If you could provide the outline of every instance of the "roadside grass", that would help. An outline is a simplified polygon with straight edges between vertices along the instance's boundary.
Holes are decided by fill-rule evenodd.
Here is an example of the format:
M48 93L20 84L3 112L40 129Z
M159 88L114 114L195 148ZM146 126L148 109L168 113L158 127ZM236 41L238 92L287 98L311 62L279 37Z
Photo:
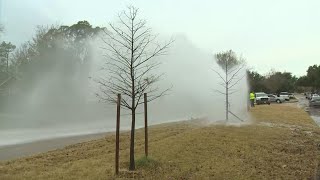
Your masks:
M297 108L291 105L281 104L273 104L269 106L267 105L258 105L251 109L251 113L254 118L255 122L266 122L280 124L285 124L301 126L313 127L317 127L317 125L307 113L303 109Z
M65 148L33 156L5 162L0 162L0 179L127 179L131 178L144 179L314 179L318 176L320 155L319 151L320 137L319 127L317 127L305 112L295 107L279 105L271 105L269 106L257 106L250 110L254 120L252 124L239 127L222 125L195 125L195 121L187 121L176 123L169 123L149 127L149 153L151 158L144 157L144 140L143 129L137 130L136 139L136 164L137 170L133 172L128 172L129 148L129 132L121 133L120 140L120 176L114 176L114 135L105 138L69 146ZM263 125L263 123L270 123L276 126Z

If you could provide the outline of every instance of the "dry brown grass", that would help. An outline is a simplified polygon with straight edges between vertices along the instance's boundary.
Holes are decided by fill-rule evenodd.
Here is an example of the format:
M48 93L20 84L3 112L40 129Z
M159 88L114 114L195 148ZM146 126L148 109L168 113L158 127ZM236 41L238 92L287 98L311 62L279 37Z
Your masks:
M240 127L217 125L213 126L196 126L195 121L157 125L150 128L150 155L156 163L151 166L141 166L133 173L127 171L129 146L129 133L121 133L121 172L118 177L114 176L114 135L106 138L69 146L65 148L22 159L0 163L0 179L123 179L133 178L150 179L309 179L314 179L317 175L319 156L319 141L320 136L319 129L312 121L305 112L293 107L277 105L258 106L252 110L252 114L255 119L255 123ZM136 142L136 158L143 157L143 130L138 130ZM261 123L263 122L283 125L270 127Z
M256 122L267 122L281 124L281 123L285 124L301 126L310 126L308 127L316 126L316 124L305 111L299 108L295 108L297 107L295 103L289 103L285 104L273 104L269 106L268 105L264 105L256 106L255 108L251 109L251 112Z

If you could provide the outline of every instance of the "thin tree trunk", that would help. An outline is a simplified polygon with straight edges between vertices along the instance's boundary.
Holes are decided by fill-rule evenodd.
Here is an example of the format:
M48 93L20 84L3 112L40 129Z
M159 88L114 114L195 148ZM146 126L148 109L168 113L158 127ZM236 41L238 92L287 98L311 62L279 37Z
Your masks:
M226 89L226 121L228 121L229 108L228 103L229 103L228 96L228 84L225 86L227 86Z
M7 63L6 66L7 64L6 71L8 75L9 73L9 52L7 52L7 54L5 55L7 55L6 59Z
M229 103L228 96L229 95L228 92L229 89L228 88L229 85L228 80L228 60L226 63L226 121L228 122L229 107Z
M133 107L132 112L132 120L131 135L130 150L130 165L129 169L130 171L135 170L135 165L134 150L134 145L135 129L135 110Z
M135 83L133 79L132 82L132 110L131 108L132 114L132 119L131 132L130 149L130 165L129 170L131 171L135 170L135 166L134 149L135 133L135 88ZM133 78L133 70L130 71L132 71L132 75L131 75Z
M132 92L131 97L132 95L132 110L131 108L132 114L132 118L131 133L130 150L130 165L129 170L135 170L135 166L134 149L134 144L135 138L134 140L135 134L135 109L136 111L135 104L135 89L134 72L132 67L131 69L132 87Z
M130 171L135 170L135 166L134 149L134 144L135 138L134 140L135 134L135 111L136 107L135 102L135 81L134 76L135 78L134 72L135 74L133 65L134 61L134 35L133 18L131 21L131 65L130 69L132 86L131 92L132 104L132 120L131 133L130 152L130 165L129 169Z

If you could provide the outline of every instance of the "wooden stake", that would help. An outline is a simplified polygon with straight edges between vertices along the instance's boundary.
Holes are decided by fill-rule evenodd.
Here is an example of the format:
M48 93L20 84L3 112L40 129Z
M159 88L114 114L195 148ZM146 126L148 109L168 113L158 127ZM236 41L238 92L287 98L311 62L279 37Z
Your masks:
M117 103L117 109L116 130L116 145L115 162L115 172L117 176L119 173L119 139L120 123L120 110L121 98L121 94L116 95L118 96Z
M147 93L144 93L144 109L145 125L145 156L148 157L148 124L147 109Z

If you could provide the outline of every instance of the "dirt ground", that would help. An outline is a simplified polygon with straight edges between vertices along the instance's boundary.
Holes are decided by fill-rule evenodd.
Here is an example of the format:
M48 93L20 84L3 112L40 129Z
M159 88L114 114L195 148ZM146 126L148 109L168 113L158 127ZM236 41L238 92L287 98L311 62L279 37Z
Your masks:
M120 140L120 163L121 171L119 176L114 176L114 155L115 137L110 135L100 139L68 146L68 147L33 156L10 161L0 162L0 179L127 179L131 178L148 179L315 179L319 177L320 143L320 129L303 110L290 106L273 104L257 106L250 110L254 120L251 124L238 127L223 125L209 125L203 126L203 121L197 120L164 124L150 127L150 142L149 153L152 163L139 163L135 172L128 172L129 148L129 133L122 133ZM138 129L136 137L136 159L143 157L144 143L143 129Z

